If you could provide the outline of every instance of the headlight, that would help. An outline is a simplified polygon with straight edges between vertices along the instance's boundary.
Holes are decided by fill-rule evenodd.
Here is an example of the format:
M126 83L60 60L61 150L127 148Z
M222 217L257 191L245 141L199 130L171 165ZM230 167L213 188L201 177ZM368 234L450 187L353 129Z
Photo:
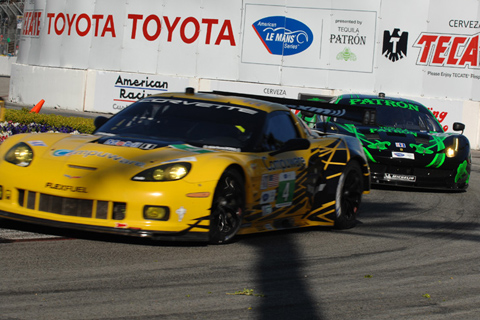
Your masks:
M446 156L449 158L455 157L458 151L458 138L456 137L454 137L452 145L447 147L445 151Z
M172 181L179 180L185 177L189 172L191 168L191 163L175 163L162 165L157 167L146 170L134 176L131 180L140 181Z
M24 167L29 166L33 159L33 150L26 143L20 142L11 148L7 153L5 157L6 161L16 165Z

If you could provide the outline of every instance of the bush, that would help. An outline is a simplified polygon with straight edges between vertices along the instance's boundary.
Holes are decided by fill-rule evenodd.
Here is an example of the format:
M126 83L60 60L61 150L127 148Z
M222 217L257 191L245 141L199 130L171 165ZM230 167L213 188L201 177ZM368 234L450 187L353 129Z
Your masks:
M26 131L29 132L42 132L53 131L44 128L49 128L59 132L70 132L77 131L81 133L92 133L94 130L94 120L90 118L74 117L68 117L52 114L30 113L28 109L24 108L21 110L6 109L5 120L8 122L23 124L30 124L34 123L37 125L35 130L41 130L39 131Z
M0 144L9 136L20 133L37 132L35 133L50 132L73 133L92 133L94 130L94 120L80 117L68 117L51 114L47 115L45 114L29 113L29 110L25 109L18 110L7 109L5 115L5 122L0 122Z

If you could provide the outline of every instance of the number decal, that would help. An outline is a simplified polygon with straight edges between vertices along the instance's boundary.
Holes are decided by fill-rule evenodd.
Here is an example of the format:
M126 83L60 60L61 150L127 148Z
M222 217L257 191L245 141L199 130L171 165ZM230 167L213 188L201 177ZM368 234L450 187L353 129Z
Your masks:
M276 207L280 207L291 206L295 189L295 184L296 174L293 170L292 172L287 172L281 173L279 178L278 193L276 201Z

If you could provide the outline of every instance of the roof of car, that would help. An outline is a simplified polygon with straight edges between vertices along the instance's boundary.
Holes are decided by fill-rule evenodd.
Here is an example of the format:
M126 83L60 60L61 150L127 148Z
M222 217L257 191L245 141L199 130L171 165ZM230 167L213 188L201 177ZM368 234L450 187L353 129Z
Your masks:
M424 105L416 101L403 98L395 97L387 97L382 94L378 95L354 94L344 94L333 98L331 103L350 105L372 107L370 106L392 105L388 102L401 103L393 106L405 106L411 105L420 106L425 109Z
M197 100L205 101L222 103L227 104L232 104L249 107L262 110L263 111L270 112L278 110L289 110L289 108L284 105L276 103L269 102L264 100L248 98L244 97L230 96L216 94L206 93L182 93L175 92L171 93L164 93L153 96L158 97L164 97L181 98Z

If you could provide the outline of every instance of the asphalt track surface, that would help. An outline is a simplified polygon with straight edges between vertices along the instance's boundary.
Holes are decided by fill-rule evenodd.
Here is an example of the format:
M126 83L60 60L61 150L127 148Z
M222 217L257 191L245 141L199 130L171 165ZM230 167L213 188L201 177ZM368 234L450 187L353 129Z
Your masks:
M43 228L0 219L0 320L27 319L479 319L480 309L480 210L480 152L474 151L473 170L469 190L459 193L418 190L376 189L364 197L357 227L346 231L336 231L328 228L296 230L238 237L236 242L226 245L206 245L160 242Z
M363 198L357 228L339 231L328 228L303 229L238 237L236 242L226 245L202 245L187 243L152 242L147 240L109 236L39 227L0 219L0 320L29 319L280 319L480 319L480 199L480 151L474 151L472 174L468 191L460 193L416 190L377 188Z

